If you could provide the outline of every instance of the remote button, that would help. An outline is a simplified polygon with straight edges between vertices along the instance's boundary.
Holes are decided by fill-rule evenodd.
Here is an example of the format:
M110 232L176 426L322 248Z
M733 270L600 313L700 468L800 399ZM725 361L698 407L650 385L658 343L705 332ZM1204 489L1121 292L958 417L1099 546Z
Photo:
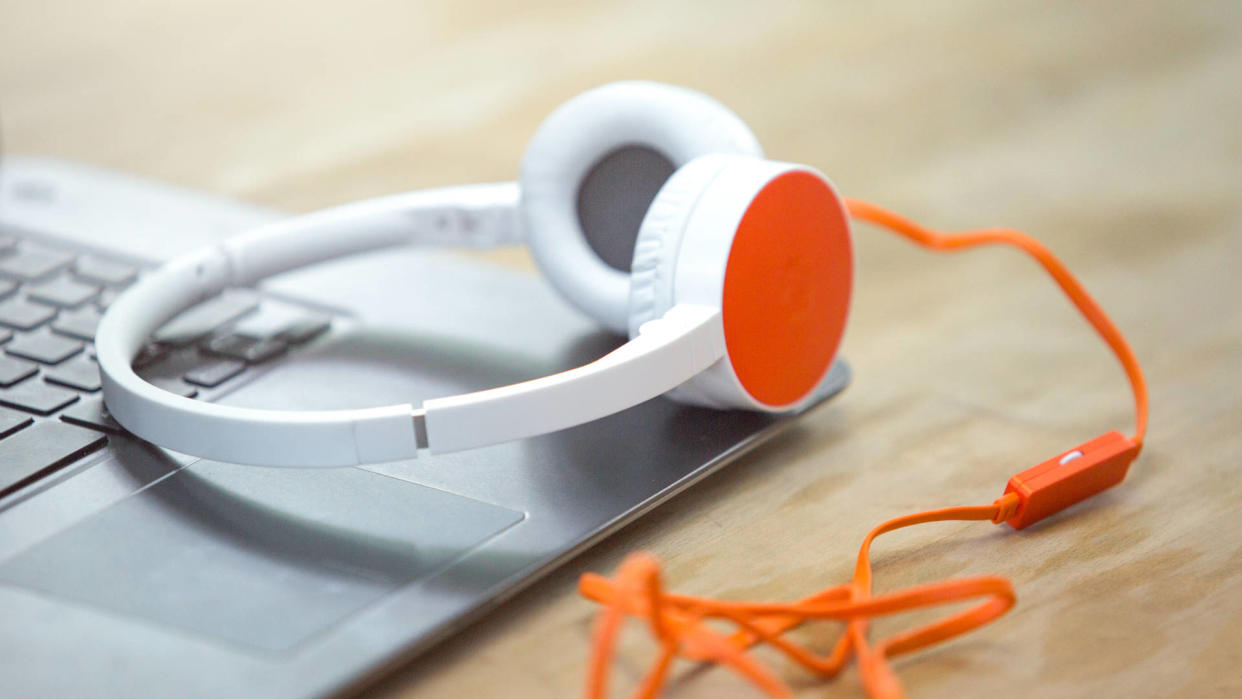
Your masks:
M0 404L42 415L49 415L57 410L78 400L78 395L70 391L52 386L42 382L32 381L19 384L14 387L0 390Z
M188 309L175 317L155 332L152 337L158 342L179 346L191 344L206 336L221 326L254 311L260 305L254 294L238 292L231 293L227 292Z
M96 309L88 306L81 309L63 312L51 323L52 331L86 341L93 341L101 315Z
M93 362L84 358L79 358L46 370L44 376L45 380L57 384L84 391L94 392L101 388L101 384L98 366Z
M5 346L5 351L9 354L47 364L57 364L80 352L84 346L81 342L45 332L19 336Z
M244 370L246 366L244 362L227 359L219 359L210 361L186 373L184 379L189 383L208 388L212 388L232 378Z
M234 334L215 338L208 343L206 349L209 353L240 360L250 363L258 363L268 360L281 354L288 348L284 341L276 339L261 339L239 334Z
M28 415L5 409L0 408L0 439L8 436L28 426L33 423L33 419Z
M29 485L93 451L103 446L107 438L99 433L61 422L47 421L23 430L12 436L0 441L0 498Z
M60 307L76 307L95 297L100 291L99 287L79 282L67 277L62 276L36 285L28 285L27 290L27 296L32 300Z
M78 260L74 268L75 273L78 277L98 284L111 285L122 285L130 283L136 278L138 271L136 267L103 259L87 256Z
M0 273L24 281L32 281L46 276L69 265L73 260L73 253L53 250L29 245L23 245L13 254L0 258Z
M18 298L10 298L0 303L0 323L21 330L31 330L41 325L56 315L55 309L42 304L34 304Z
M123 429L111 416L104 405L101 397L93 397L82 401L61 413L60 418L64 421L97 430L117 434L123 433Z
M0 357L0 387L7 387L17 383L37 373L38 369L36 365L17 359L6 357Z

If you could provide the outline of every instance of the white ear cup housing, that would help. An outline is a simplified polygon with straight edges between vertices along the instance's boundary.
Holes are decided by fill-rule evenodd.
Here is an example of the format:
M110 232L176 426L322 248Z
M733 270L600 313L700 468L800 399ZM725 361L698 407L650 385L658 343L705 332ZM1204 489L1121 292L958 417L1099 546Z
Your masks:
M680 304L722 308L727 355L667 395L682 402L717 408L741 408L771 412L797 410L813 398L813 390L829 369L843 331L852 281L852 256L847 215L840 197L821 173L803 166L732 155L709 155L696 159L679 170L658 193L644 218L635 250L629 324L632 338L642 326ZM801 374L801 381L785 381L788 374Z
M576 208L578 190L586 174L603 158L617 149L635 145L648 147L660 153L679 168L699 156L717 152L761 156L759 144L742 119L718 102L689 89L638 81L614 83L587 91L559 107L545 120L532 139L521 165L521 220L537 264L561 295L613 332L624 333L628 330L630 285L629 275L606 264L591 248L581 227Z
M673 306L673 288L674 268L687 220L694 209L693 205L728 161L708 155L698 158L678 169L665 183L649 207L642 221L636 241L631 269L628 333L631 338L637 336L642 325L661 316Z

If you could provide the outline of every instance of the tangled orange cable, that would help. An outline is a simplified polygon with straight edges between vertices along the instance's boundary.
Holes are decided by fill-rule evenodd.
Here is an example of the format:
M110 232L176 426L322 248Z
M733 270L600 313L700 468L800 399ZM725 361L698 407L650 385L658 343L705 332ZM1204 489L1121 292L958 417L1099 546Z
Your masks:
M808 670L827 678L834 677L856 655L864 688L871 697L900 697L903 688L886 660L963 634L1002 616L1015 602L1013 587L1005 577L989 576L942 581L873 597L870 551L873 540L881 534L922 523L955 520L986 520L996 523L1010 521L1024 501L1017 492L1008 492L989 506L945 508L891 519L872 529L862 543L852 581L795 602L778 603L726 601L680 595L664 591L658 560L647 554L632 554L622 564L613 580L591 573L581 576L580 594L604 605L595 624L586 695L598 699L606 693L617 634L627 615L645 619L661 650L635 692L636 697L652 697L660 690L676 657L725 665L776 698L792 695L789 687L745 650L760 642L768 643ZM1131 383L1136 407L1136 430L1121 458L1134 459L1142 445L1147 425L1147 390L1139 363L1120 332L1072 274L1044 245L1019 231L995 228L956 234L938 233L870 203L846 200L851 216L884 226L922 246L945 251L997 243L1013 245L1037 259L1118 357ZM987 599L975 606L913 630L898 633L871 646L867 639L870 618L982 597ZM846 629L830 653L820 656L782 634L805 623L820 620L845 621ZM711 620L731 621L739 630L727 636L705 623ZM1065 485L1063 481L1045 486L1052 492ZM1060 507L1074 503L1071 494Z
M662 649L634 696L651 698L659 690L675 657L718 663L729 667L776 698L792 695L787 686L744 650L761 641L769 643L806 668L826 678L834 677L853 655L857 655L864 686L873 697L900 697L900 684L885 659L963 634L1004 614L1015 602L1014 590L1007 579L992 576L961 579L920 586L880 596L871 596L870 544L880 534L921 523L952 520L1004 521L1017 503L1017 496L1006 495L990 506L947 508L888 520L871 531L862 544L852 583L827 589L802 600L788 603L732 602L665 593L656 559L643 553L630 555L620 567L615 582L594 574L582 575L579 588L582 595L606 605L595 628L587 692L592 698L605 696L616 634L626 614L645 618ZM868 618L979 597L989 598L977 606L911 631L896 634L871 647L867 641ZM847 621L847 629L829 655L819 655L782 635L787 631L815 619ZM737 624L739 631L727 637L703 623L709 619L723 619Z

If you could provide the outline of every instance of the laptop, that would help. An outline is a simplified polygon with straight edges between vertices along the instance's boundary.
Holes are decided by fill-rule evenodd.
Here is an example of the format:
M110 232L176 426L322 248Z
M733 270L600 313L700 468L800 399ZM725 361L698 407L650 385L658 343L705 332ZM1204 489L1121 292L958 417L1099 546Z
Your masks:
M358 468L273 469L214 462L167 451L128 435L106 414L91 344L98 317L120 291L162 260L277 218L277 212L74 164L10 156L0 164L0 689L8 696L307 696L346 692L458 630L593 543L790 425L797 418L693 408L658 398L606 419L538 438L472 451ZM589 362L621 343L570 308L537 275L446 250L404 249L361 256L283 276L254 289L234 289L187 311L156 332L134 366L146 379L196 399L265 408L332 409L410 402L530 379ZM839 361L817 391L824 400L845 388L849 370Z

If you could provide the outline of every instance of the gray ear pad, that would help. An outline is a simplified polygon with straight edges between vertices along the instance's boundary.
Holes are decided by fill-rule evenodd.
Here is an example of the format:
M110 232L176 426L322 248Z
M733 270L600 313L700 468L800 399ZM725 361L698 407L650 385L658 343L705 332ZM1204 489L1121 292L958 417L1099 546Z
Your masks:
M591 247L582 229L578 204L583 182L601 160L619 149L636 146L656 151L677 168L700 156L718 152L762 156L757 140L738 116L716 101L692 90L650 82L625 82L606 85L583 93L554 111L537 131L523 159L520 180L521 195L520 214L524 233L540 270L565 299L616 333L628 330L630 275L606 263Z
M631 271L628 331L631 338L635 337L644 323L659 318L673 306L674 269L685 226L700 195L729 162L725 157L707 155L693 160L675 172L665 183L656 196L643 219L635 245Z
M577 207L580 226L588 243L597 256L612 268L628 273L631 269L636 236L643 218L661 187L676 170L675 166L661 154L646 146L633 145L622 147L603 157L585 176L579 188Z

